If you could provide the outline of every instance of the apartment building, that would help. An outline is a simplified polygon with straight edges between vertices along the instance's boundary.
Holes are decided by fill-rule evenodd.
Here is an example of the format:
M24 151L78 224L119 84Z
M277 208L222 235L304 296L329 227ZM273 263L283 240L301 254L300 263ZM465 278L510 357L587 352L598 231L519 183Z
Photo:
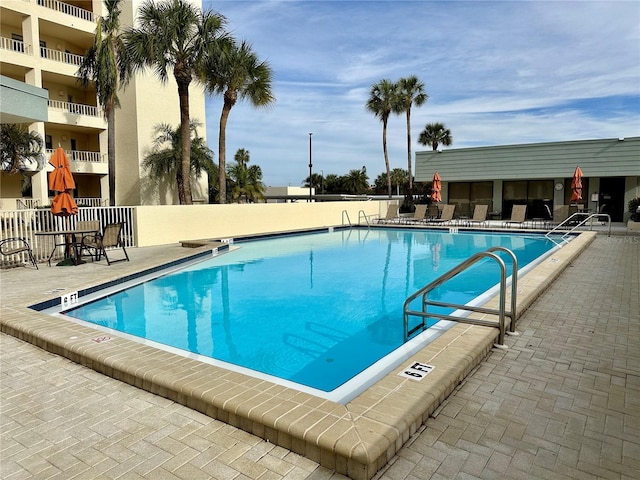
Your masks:
M0 123L25 123L30 130L38 132L46 143L45 162L49 159L54 149L60 145L66 150L77 187L74 195L81 205L108 205L107 123L97 102L95 87L83 88L78 81L77 70L87 49L93 44L97 18L104 13L102 0L2 0L0 6ZM177 87L172 78L163 85L151 72L134 77L126 88L119 93L121 108L116 111L116 205L178 204L175 182L168 181L165 185L153 185L148 182L142 164L144 157L150 150L156 124L165 123L177 127L180 120ZM48 190L47 174L52 168L47 163L41 171L35 166L21 174L0 173L0 208L11 209L26 205L48 205L53 193ZM190 92L190 106L191 118L201 123L199 135L205 137L205 96L201 86L193 85ZM132 25L141 0L122 1L121 23L123 27ZM207 178L202 178L193 184L194 201L207 199ZM194 5L201 6L200 0L193 0Z

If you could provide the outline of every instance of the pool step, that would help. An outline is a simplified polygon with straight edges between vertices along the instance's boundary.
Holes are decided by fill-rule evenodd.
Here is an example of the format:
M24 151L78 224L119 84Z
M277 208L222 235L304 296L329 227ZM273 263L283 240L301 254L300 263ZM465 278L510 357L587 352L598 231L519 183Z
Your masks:
M223 250L226 246L228 249L228 243L222 242L218 240L210 239L197 239L195 240L183 240L179 241L182 247L189 248L196 248L200 247L205 246L211 247L217 250Z

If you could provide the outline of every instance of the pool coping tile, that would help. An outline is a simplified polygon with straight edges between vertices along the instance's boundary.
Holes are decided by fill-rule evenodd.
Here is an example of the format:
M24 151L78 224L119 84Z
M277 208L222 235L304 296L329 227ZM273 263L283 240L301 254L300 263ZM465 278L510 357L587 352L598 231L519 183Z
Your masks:
M364 392L344 405L339 404L288 388L174 354L115 335L101 343L94 340L104 336L104 332L30 309L27 305L9 305L0 306L0 330L112 377L170 399L268 440L356 480L370 480L492 349L498 335L497 329L466 324L456 324ZM597 232L584 232L540 263L518 281L518 313L522 314L549 285L595 238ZM397 375L413 362L425 363L436 367L419 382ZM44 295L29 304L52 301L51 295ZM498 300L494 297L486 305L495 308Z

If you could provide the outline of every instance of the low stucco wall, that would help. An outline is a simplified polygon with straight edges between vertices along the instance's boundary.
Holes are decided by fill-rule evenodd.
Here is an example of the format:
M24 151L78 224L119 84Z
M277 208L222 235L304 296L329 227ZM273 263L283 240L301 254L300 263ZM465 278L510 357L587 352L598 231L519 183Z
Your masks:
M138 206L135 210L135 219L137 246L142 247L170 244L185 240L223 238L256 234L308 229L336 226L348 223L347 214L352 224L357 224L363 213L368 216L385 215L390 201L347 201L345 202L317 202L213 205L169 206Z

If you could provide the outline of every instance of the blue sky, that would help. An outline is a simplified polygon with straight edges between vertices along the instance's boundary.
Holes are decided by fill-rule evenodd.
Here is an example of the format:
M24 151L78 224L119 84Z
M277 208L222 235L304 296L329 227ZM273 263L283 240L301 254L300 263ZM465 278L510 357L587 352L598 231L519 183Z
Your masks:
M381 122L365 109L371 85L385 78L393 81L414 74L423 82L430 99L421 107L412 108L412 157L423 148L416 141L426 123L442 122L451 130L454 142L451 148L538 142L640 136L640 1L611 1L385 1L203 0L203 7L225 15L229 29L238 40L247 40L261 59L268 61L273 70L275 102L271 108L256 110L247 103L239 103L232 109L227 128L227 163L240 147L249 150L251 162L260 166L267 186L301 186L309 173L309 132L313 132L312 151L314 173L342 175L366 165L371 183L384 169ZM391 168L407 168L406 124L404 116L391 116L387 137ZM207 99L207 140L217 159L218 129L222 100L212 96Z

